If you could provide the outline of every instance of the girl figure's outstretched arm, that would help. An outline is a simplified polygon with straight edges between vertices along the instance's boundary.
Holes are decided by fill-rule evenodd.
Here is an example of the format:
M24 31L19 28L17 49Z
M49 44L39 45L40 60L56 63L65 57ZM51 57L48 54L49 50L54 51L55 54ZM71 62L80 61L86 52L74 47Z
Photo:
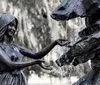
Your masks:
M68 41L63 39L59 39L57 40L56 40L50 44L40 51L39 52L35 52L33 51L20 46L19 47L20 52L25 56L35 59L40 59L44 57L46 55L57 45L63 46L69 43L65 41Z
M39 65L43 68L49 70L49 68L46 68L46 67L42 65L42 63L46 63L42 60L35 60L27 61L23 61L19 62L21 61L17 62L11 61L11 60L5 52L0 48L0 63L3 67L4 66L2 70L0 69L2 71L9 71L19 69L21 69L29 66L38 64Z

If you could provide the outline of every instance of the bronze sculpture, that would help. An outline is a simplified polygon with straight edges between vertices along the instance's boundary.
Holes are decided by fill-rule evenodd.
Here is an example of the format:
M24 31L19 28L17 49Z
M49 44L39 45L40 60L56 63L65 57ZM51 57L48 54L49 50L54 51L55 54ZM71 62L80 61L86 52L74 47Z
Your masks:
M72 85L100 85L100 0L63 0L61 4L52 12L51 17L56 20L67 20L72 19L78 17L85 17L86 28L79 32L79 36L81 37L81 40L77 41L76 43L71 46L70 45L70 49L58 59L56 61L57 65L61 67L62 66L67 64L68 66L71 63L75 66L81 63L84 63L88 61L89 60L91 60L91 66L92 68L90 72L86 75L80 79L75 83Z
M9 13L7 13L3 14L0 18L0 85L27 85L27 83L25 77L23 73L23 68L33 65L39 64L37 65L39 65L43 68L45 69L49 69L43 65L44 62L44 64L46 63L42 60L38 60L44 57L47 53L57 45L63 46L66 43L63 43L67 40L60 39L56 40L45 48L38 52L35 52L29 49L27 49L24 47L17 45L19 44L13 43L13 37L17 29L18 22L17 18L16 18L12 15ZM30 61L22 61L22 58L25 56L32 58L32 60Z

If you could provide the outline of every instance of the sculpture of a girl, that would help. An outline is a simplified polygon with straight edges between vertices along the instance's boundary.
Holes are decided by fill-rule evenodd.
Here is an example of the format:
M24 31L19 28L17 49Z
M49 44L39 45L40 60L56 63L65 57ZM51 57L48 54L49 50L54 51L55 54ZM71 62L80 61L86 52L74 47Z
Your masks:
M25 77L25 76L22 69L29 66L37 64L41 66L42 67L44 66L41 64L45 62L41 60L38 60L42 58L45 56L45 55L57 45L63 46L65 41L66 40L60 39L56 40L52 43L40 51L39 52L35 52L31 50L24 47L17 45L19 44L13 43L13 37L17 29L18 22L17 18L16 18L12 15L10 13L7 13L3 14L0 18L0 85L27 85L27 83ZM32 58L32 60L28 61L22 61L23 56L26 56Z

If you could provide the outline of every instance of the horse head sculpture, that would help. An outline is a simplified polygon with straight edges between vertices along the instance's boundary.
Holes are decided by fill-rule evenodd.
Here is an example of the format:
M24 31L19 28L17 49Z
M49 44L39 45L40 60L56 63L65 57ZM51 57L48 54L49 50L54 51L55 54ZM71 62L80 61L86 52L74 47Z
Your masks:
M52 18L56 20L67 20L78 17L86 17L92 15L92 14L100 9L100 0L63 0L60 5L57 5L59 6L55 8L51 15Z
M57 62L58 66L64 66L62 65L70 64L73 60L73 65L76 65L80 63L83 63L89 60L90 58L91 60L91 55L93 59L94 53L98 50L95 50L98 47L100 38L94 37L96 38L92 37L90 38L86 37L89 36L93 34L95 34L95 33L100 31L100 0L63 0L60 5L57 5L59 6L55 8L51 15L52 18L56 20L68 20L78 17L85 17L86 28L84 29L80 32L79 31L79 35L82 39L81 40L77 42L72 46L71 47L68 52L64 53L60 58L56 60L56 64ZM94 49L95 51L93 51Z

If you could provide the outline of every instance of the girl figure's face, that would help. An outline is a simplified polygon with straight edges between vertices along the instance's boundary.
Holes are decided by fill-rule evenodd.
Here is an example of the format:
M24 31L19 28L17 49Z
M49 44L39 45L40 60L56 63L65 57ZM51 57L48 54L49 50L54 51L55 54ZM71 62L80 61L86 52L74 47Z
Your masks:
M7 32L9 33L7 33L9 37L13 37L16 31L16 30L15 26L11 25L8 25Z
M7 37L11 38L15 35L16 29L16 22L11 22L7 27L7 32L6 33Z

